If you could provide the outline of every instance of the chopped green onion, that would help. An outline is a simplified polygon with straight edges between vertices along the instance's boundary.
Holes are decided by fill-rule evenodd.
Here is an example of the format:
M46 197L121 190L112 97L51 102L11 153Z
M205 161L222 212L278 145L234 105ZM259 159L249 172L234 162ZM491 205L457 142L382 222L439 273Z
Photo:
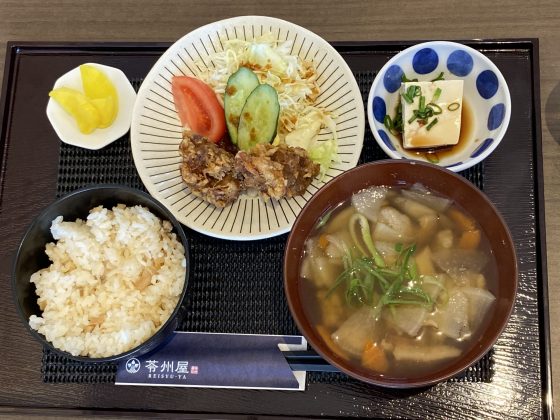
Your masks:
M410 98L414 99L415 96L416 98L417 88L419 86L409 86L408 90L407 88L407 93Z
M404 273L405 275L408 271L410 267L409 266L409 260L416 250L416 245L414 244L409 247L403 251L404 256L403 260L403 264L401 268L401 274L403 280L404 278ZM401 283L400 287L402 285L402 281Z
M403 99L409 104L412 104L413 103L413 99L405 93L406 94L402 94Z
M404 248L402 244L397 244L395 247L400 249L395 265L390 268L382 268L377 265L374 258L368 257L361 257L354 259L348 267L338 276L333 285L328 291L325 298L329 297L337 288L344 284L344 294L349 305L366 305L371 308L373 317L377 318L385 307L394 312L393 305L422 305L428 308L433 307L435 301L420 287L421 283L413 256L416 249L415 245Z
M420 96L421 92L421 88L419 86L415 85L416 86L409 86L406 91L406 92L402 94L403 99L409 104L413 103L415 97Z
M436 124L437 124L438 120L438 118L434 118L428 125L426 128L427 132L428 131Z
M450 111L454 111L460 108L460 104L458 102L454 102L450 104L449 104L447 108Z
M389 115L385 115L384 120L384 125L389 131L389 132L395 136L399 135L403 131L402 122L402 109L399 102L395 110L395 116L393 120Z
M441 72L436 78L431 80L431 82L439 81L440 80L444 80L444 72Z
M419 111L420 113L424 112L425 108L425 96L420 96L419 103Z
M349 275L350 268L348 268L340 274L337 278L335 282L327 292L325 296L325 298L327 298L346 280L348 275Z
M398 272L391 269L384 268L380 268L378 271L380 274L390 278L394 278L398 277L399 273ZM400 252L399 250L398 252Z
M396 106L395 113L394 126L396 130L402 131L402 106L399 102Z
M418 81L417 77L416 79L408 79L404 73L401 78L401 80L403 83L410 82L418 82Z
M389 115L385 115L384 120L384 126L390 131L392 130L394 126L391 118Z
M434 102L438 100L442 92L441 88L437 87L435 91L432 100L432 102Z
M442 113L443 112L442 108L438 105L432 102L428 104L428 108L429 107L432 109L433 115L438 115Z
M385 262L375 247L373 242L368 220L363 214L356 213L349 219L349 229L353 240L357 248L361 251L363 255L368 255L368 250L378 267L385 267ZM356 234L356 231L353 224L358 223L362 237L361 238L366 246L367 250L363 248L361 242Z
M417 278L418 274L417 266L413 257L411 257L409 261L408 268L408 273L410 277L410 278L414 279Z

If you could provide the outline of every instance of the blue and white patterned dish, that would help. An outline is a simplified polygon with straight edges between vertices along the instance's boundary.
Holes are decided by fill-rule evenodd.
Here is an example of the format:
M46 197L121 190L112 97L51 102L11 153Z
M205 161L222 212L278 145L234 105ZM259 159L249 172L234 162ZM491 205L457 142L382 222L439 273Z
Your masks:
M371 131L381 148L392 158L424 159L422 156L403 149L400 139L391 134L384 125L384 118L387 113L392 117L395 109L400 100L398 92L403 74L409 79L418 78L419 82L435 79L442 71L446 80L464 80L464 100L472 111L473 122L469 138L460 150L442 158L438 164L456 172L466 169L478 163L490 155L496 148L503 138L509 123L511 112L511 99L506 81L494 63L478 51L458 43L442 41L434 41L419 44L404 50L395 56L381 69L373 83L368 97L367 114Z

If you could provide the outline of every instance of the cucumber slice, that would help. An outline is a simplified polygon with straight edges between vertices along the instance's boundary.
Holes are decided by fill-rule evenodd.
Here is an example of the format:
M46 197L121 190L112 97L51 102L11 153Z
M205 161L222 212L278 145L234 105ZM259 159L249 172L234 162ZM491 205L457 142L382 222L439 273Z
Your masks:
M240 67L237 71L230 76L228 80L224 98L224 107L227 127L233 144L237 144L239 119L243 108L247 99L252 92L259 84L258 78L254 72L245 67Z
M261 84L249 95L241 113L238 129L238 146L241 150L248 151L257 144L262 143L270 143L274 138L276 134L280 108L277 92L273 87L267 84Z

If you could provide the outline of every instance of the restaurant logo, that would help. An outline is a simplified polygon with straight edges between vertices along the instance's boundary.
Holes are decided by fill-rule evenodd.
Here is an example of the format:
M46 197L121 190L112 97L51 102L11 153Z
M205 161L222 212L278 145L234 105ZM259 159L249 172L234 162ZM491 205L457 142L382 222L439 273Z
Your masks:
M135 358L132 358L127 360L126 365L126 370L127 372L132 374L137 373L140 369L141 364L139 360Z
M152 379L175 379L186 380L188 374L198 374L198 366L191 366L188 361L174 361L164 360L162 363L157 360L146 360L144 366L148 371L147 378Z
M191 374L198 375L198 366L189 366L189 361L170 361L166 360L160 363L158 360L146 360L144 363L144 367L147 371L147 378L152 379L178 379L185 380L187 379L186 375ZM142 369L142 363L136 358L127 359L125 366L126 371L130 374L136 374Z

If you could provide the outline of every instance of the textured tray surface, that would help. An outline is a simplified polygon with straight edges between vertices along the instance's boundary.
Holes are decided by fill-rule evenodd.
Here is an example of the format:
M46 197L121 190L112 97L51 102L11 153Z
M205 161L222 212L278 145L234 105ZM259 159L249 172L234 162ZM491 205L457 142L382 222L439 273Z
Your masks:
M544 229L541 170L538 45L535 40L507 41L473 41L466 44L484 52L498 67L510 86L513 106L510 125L503 142L477 172L464 174L485 192L500 211L510 228L518 256L519 286L515 307L510 321L493 349L491 380L445 382L430 388L411 390L388 390L362 384L341 375L311 375L306 392L299 393L177 388L90 386L75 383L89 371L91 380L102 378L91 367L82 365L71 369L75 379L57 386L40 381L41 350L24 329L14 310L10 283L13 255L26 228L36 215L59 194L89 183L121 181L139 187L127 149L115 142L113 153L71 155L69 150L60 149L60 143L45 117L46 98L54 79L85 61L120 67L131 79L144 77L169 44L46 44L24 43L10 46L6 69L2 133L0 137L3 153L0 175L0 304L0 334L4 352L0 372L8 386L0 394L0 402L7 405L75 408L182 412L227 414L348 417L453 418L537 418L550 415L550 356L547 351L548 337ZM216 303L188 318L184 329L245 331L244 321L256 332L274 332L293 327L287 311L268 326L261 320L249 320L238 314L249 309L266 307L261 316L269 320L269 313L287 310L283 300L276 300L281 292L280 283L264 297L266 302L278 301L277 307L268 308L260 302L248 302L238 309L227 305L223 308L233 319L213 319L226 292L219 285L226 284L231 277L209 269L196 283L209 280L207 288L193 289L189 307L198 310L202 301L214 299ZM371 42L367 43L341 43L336 46L355 73L364 75L379 69L389 58L412 43ZM256 249L272 256L284 244L270 241L240 247L238 252L249 253ZM54 382L56 372L69 379L70 365L53 359L44 361ZM65 159L81 159L83 167L67 175L65 183L57 183ZM221 243L192 234L192 246L212 246L221 251ZM364 156L371 160L381 156L369 155L376 147L369 135L365 140ZM192 262L201 267L213 268L215 260L208 256ZM277 275L280 280L280 263L266 260L259 266L278 270ZM234 284L232 290L236 297L249 295ZM360 78L361 89L368 89L368 79ZM105 379L111 381L110 365ZM252 273L246 281L255 282ZM114 170L105 169L108 161Z

